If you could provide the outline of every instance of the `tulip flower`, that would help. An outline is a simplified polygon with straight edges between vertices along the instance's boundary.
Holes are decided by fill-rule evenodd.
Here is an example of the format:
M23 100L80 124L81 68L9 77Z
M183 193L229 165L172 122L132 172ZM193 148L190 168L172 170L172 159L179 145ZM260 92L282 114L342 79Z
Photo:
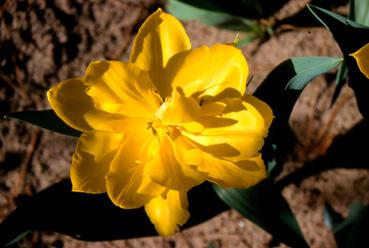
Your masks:
M48 97L51 107L66 124L82 132L72 159L70 174L73 192L100 193L106 192L113 203L121 208L128 209L144 207L148 216L160 235L166 236L174 234L189 218L187 193L190 189L206 180L225 187L245 188L254 185L266 177L266 170L260 151L273 117L272 111L267 104L252 96L245 95L248 72L248 66L245 58L240 50L231 45L217 44L210 47L204 46L193 49L184 28L177 19L159 9L148 18L139 30L134 42L129 62L111 61L96 61L89 64L84 76L60 82L48 91Z

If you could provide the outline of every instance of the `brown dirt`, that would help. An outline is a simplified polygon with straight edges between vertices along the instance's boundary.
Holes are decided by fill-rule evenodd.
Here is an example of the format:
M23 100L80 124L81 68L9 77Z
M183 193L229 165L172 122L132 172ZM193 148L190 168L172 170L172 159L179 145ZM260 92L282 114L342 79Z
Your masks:
M52 85L64 79L81 75L89 61L96 59L107 59L126 60L130 51L131 44L138 27L149 13L159 5L154 0L139 0L77 1L71 2L63 0L54 1L29 0L27 1L6 1L0 5L0 115L16 111L25 110L44 109L48 107L45 92ZM16 206L17 201L25 195L31 195L68 176L70 159L76 143L74 139L56 134L14 121L5 120L0 123L0 220L4 219ZM282 175L286 175L297 168L303 166L304 161L310 160L325 152L336 135L344 133L361 119L351 88L345 87L335 104L330 108L330 101L334 88L321 76L306 88L296 106L290 122L299 141ZM60 234L35 232L19 243L20 247L38 246L47 247L209 247L268 247L273 245L269 235L234 211L228 211L203 224L189 229L169 238L158 237L96 243L79 241ZM291 185L282 190L296 215L308 242L313 247L335 247L333 236L323 223L322 209L325 201L330 202L336 210L343 214L347 214L347 206L354 200L369 203L369 179L367 170L350 170L338 169L320 174L305 180L299 186ZM284 60L293 56L311 56L315 55L340 56L340 52L329 33L321 28L305 29L283 33L272 38L258 47L256 42L244 47L243 51L248 59L253 80L248 89L251 93L271 69ZM236 33L206 26L195 21L184 23L194 46L233 41ZM293 0L275 16L280 19L292 14L302 8L309 1Z

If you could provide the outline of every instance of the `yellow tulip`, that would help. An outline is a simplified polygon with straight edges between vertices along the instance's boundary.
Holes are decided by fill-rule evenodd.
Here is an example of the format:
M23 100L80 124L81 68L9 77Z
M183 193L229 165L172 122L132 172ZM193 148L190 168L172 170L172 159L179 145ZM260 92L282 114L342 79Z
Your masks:
M369 79L369 43L365 45L364 46L354 53L350 54L350 55L354 57L356 61L361 72Z
M253 185L266 177L266 169L260 153L265 136L273 118L272 112L268 105L254 97L245 95L248 67L246 60L240 50L231 45L219 44L209 47L204 46L193 49L184 28L177 19L159 9L146 20L140 29L133 45L132 53L128 62L110 61L95 61L89 65L83 77L70 79L59 83L48 91L48 98L52 108L61 119L70 126L83 132L79 139L72 161L70 175L74 192L99 193L106 192L114 204L125 209L144 207L151 221L160 235L166 236L174 234L189 218L187 192L193 187L207 180L225 187L245 188Z

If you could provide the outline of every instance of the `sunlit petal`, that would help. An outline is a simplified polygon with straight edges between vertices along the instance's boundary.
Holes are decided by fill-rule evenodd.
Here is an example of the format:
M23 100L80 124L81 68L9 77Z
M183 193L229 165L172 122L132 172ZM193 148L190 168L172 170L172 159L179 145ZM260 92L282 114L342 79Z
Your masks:
M87 93L93 100L98 109L111 113L118 113L130 117L151 117L160 105L161 101L159 96L155 93L155 89L147 73L141 70L135 64L116 61L97 61L90 64L86 71L85 80L85 84L88 86Z
M90 133L83 133L80 137L74 154L72 160L70 175L72 183L72 189L73 191L89 193L101 193L106 192L105 174L107 173L111 162L119 146L122 141L123 135L118 133L108 132L94 132Z
M357 51L355 53L351 54L355 59L361 72L369 79L369 43L368 43Z
M232 46L228 45L217 44L209 48L210 47L203 46L195 49L190 52L183 53L173 57L168 63L166 69L167 81L170 81L173 89L180 87L182 88L186 96L214 96L222 92L228 88L233 88L243 95L246 89L246 82L248 75L248 66L245 58L240 50Z
M184 123L192 122L198 119L198 118L220 114L224 111L226 104L221 102L212 102L204 104L201 107L194 97L186 97L182 89L178 87L173 93L171 97L159 108L155 115L162 120L163 124L169 125L173 124L176 125Z
M190 215L187 209L188 205L187 196L185 191L168 190L167 192L158 196L154 198L148 203L145 206L145 210L151 221L154 224L157 231L161 236L169 236L175 234L175 232L179 231L179 226L183 225L188 219Z
M253 109L257 110L264 120L264 126L267 130L269 128L274 118L274 116L271 108L266 103L259 99L253 96L249 95L245 95L243 98L247 104L246 107L248 107L248 109L255 108Z
M197 122L201 124L204 129L199 133L192 133L186 130L182 131L182 134L195 143L196 143L199 148L215 157L222 158L232 161L244 160L256 155L262 147L263 143L263 138L267 131L263 116L250 104L240 99L225 99L226 106L222 115L218 117L204 117L197 119Z
M86 87L83 82L83 79L79 78L74 78L59 83L51 88L47 93L48 99L50 104L52 108L55 112L65 123L74 128L83 132L90 132L94 129L87 123L84 117L84 114L90 111L94 111L95 109L94 104L91 98L85 93Z
M149 162L148 167L150 167L150 177L159 184L175 190L187 190L203 182L206 178L206 174L199 172L195 166L198 163L193 160L201 160L201 155L198 154L198 150L194 149L194 147L186 146L185 141L179 137L175 138L175 140L171 140L168 136L164 135L161 140L161 144L159 154L156 158Z
M164 188L152 181L148 173L148 166L145 166L147 162L152 159L158 150L159 146L155 137L149 129L148 130L145 122L137 122L131 132L124 134L123 141L110 165L109 171L106 177L107 191L110 198L114 204L123 208L135 208L143 206L145 204L152 198L163 192Z
M254 185L266 177L267 175L264 162L260 154L258 154L246 160L241 160L235 163L227 160L215 157L209 154L204 154L203 159L204 161L203 165L203 169L208 171L208 176L207 180L211 181L218 184L223 187L243 188L250 187Z
M146 20L139 30L134 42L130 59L130 61L136 64L140 68L149 72L151 78L163 98L169 94L170 90L170 86L164 80L164 68L171 57L180 52L191 49L191 44L186 32L181 24L177 19L170 15L163 13L161 9L159 9L146 19Z

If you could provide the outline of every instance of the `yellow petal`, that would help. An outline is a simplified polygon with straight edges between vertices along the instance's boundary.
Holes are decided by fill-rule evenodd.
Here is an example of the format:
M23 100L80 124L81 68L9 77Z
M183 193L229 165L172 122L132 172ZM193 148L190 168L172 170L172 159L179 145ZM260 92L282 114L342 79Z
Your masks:
M362 73L369 79L369 43L368 43L357 51L354 53L350 55L353 56L357 62L359 68Z
M87 93L93 100L97 108L110 113L118 113L121 115L132 117L151 117L160 105L161 101L159 96L155 93L155 89L147 73L141 70L135 64L116 61L97 61L90 64L86 71L85 80L85 84L88 86Z
M262 115L250 104L239 99L228 99L224 100L227 104L222 115L218 117L212 117L200 118L196 120L204 127L201 133L192 133L187 130L183 130L182 134L198 145L198 148L210 154L215 157L222 158L233 161L244 160L256 155L262 147L263 143L263 138L266 133L265 122Z
M198 115L200 111L200 107L194 98L186 98L183 94L179 88L173 93L173 97L165 102L155 114L158 118L162 120L162 122L168 125L171 124L176 124L184 122L190 122Z
M89 193L101 193L106 192L105 176L108 171L111 162L119 146L122 141L123 135L111 132L93 132L91 133L83 133L80 137L74 154L72 160L70 175L72 183L72 189L73 191Z
M267 175L265 166L260 154L257 155L246 160L242 160L235 163L223 159L217 158L209 154L204 154L203 159L204 160L203 167L207 167L206 170L208 170L208 176L207 180L211 181L218 184L223 187L244 188L250 187L254 185L266 177Z
M147 129L147 124L144 122L138 122L132 127L132 131L124 134L123 141L110 165L109 171L106 177L107 191L110 198L114 204L123 208L137 208L142 206L154 197L163 192L164 188L152 181L148 173L148 167L146 163L151 160L158 151L158 145L157 140L150 129Z
M85 93L86 87L83 83L83 79L79 78L74 78L59 83L51 88L47 93L48 100L52 108L55 112L65 123L74 128L83 132L88 132L92 131L92 127L87 123L84 117L84 114L95 109L94 105L90 97Z
M139 30L134 42L130 59L130 61L136 64L140 69L148 71L156 87L159 91L161 96L164 98L169 94L170 85L166 84L163 79L164 69L169 59L177 53L191 49L191 44L186 32L180 22L174 17L168 14L164 13L159 9L154 13L148 17Z
M250 131L255 133L259 133L262 136L266 136L267 132L267 125L270 125L270 120L266 120L258 108L249 102L245 101L241 99L226 99L225 101L227 105L223 114L222 117L230 119L237 120L236 124L229 127L235 131ZM265 116L268 118L270 116Z
M86 120L95 130L113 132L121 132L126 133L131 131L134 126L137 122L146 122L146 119L140 118L131 118L117 114L111 114L106 112L100 111L92 111L85 114L85 118Z
M157 231L161 236L169 236L175 234L175 232L179 231L179 226L183 225L188 219L190 215L187 209L188 205L187 196L185 191L168 190L165 194L162 194L153 199L145 205L145 210L150 219L150 221L154 224Z
M264 102L261 100L253 96L249 95L244 95L243 99L244 99L247 104L246 107L248 107L248 109L252 109L250 108L251 106L256 110L257 110L264 120L264 125L267 130L270 126L274 118L273 112L269 105Z
M198 154L191 154L191 149L180 137L175 138L175 140L171 140L166 134L161 139L161 144L159 154L156 158L149 162L148 167L150 167L150 175L152 179L159 184L174 190L187 190L203 182L206 178L206 174L199 172L193 164L193 159L200 159Z
M186 96L215 96L228 88L236 89L242 96L246 89L246 83L248 75L248 66L246 60L241 51L233 46L218 44L209 48L205 46L195 49L188 53L183 53L173 57L168 63L166 70L166 74L169 75L167 80L172 82L172 88L176 90L177 86L182 88Z
M194 97L186 97L184 94L182 89L178 87L173 93L171 97L159 108L155 115L160 119L161 119L163 124L168 125L178 125L184 123L192 122L201 117L211 116L219 114L223 112L225 108L225 104L221 102L211 102L204 104L201 107Z
M207 135L201 134L197 135L189 134L184 135L197 144L199 149L216 157L222 158L233 161L237 161L241 159L246 159L253 156L259 152L263 145L263 138L259 134L243 132L239 132L232 134L226 132L216 135Z

